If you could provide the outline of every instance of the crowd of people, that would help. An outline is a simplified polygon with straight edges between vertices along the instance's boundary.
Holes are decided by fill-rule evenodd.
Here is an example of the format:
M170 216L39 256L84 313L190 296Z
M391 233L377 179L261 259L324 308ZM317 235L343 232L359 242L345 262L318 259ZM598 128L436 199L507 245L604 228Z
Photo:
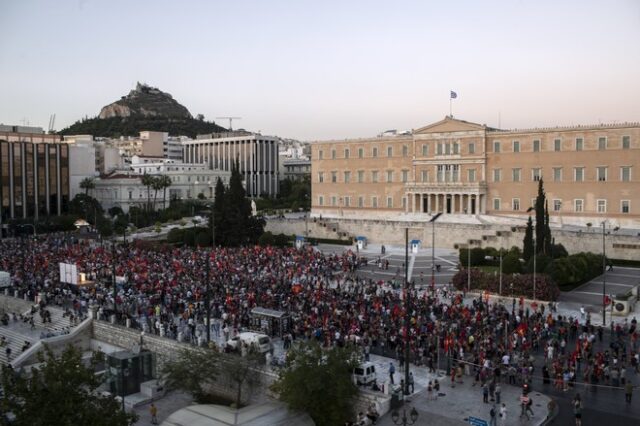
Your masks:
M490 396L485 402L496 401L496 390L502 382L526 387L535 376L565 392L585 383L592 391L604 386L628 389L629 375L638 373L640 366L637 322L624 320L604 330L589 319L559 315L543 303L533 309L516 300L508 306L481 299L466 302L463 295L444 288L422 288L411 285L405 290L381 281L359 277L360 260L355 252L348 250L341 254L324 254L312 247L298 248L253 247L203 249L181 248L147 248L134 244L108 247L77 239L67 234L44 236L37 241L12 239L0 241L0 269L12 273L14 289L32 299L37 295L42 306L55 303L77 318L85 317L90 306L97 306L99 318L106 319L113 315L148 332L197 344L205 344L205 317L208 311L217 319L211 331L218 335L221 329L226 338L251 325L251 308L260 307L286 312L292 320L284 340L313 339L327 347L353 342L361 347L364 354L375 353L396 358L401 368L406 361L427 366L430 371L447 368L453 385L469 377ZM94 285L80 286L60 282L59 262L76 264ZM606 349L598 344L608 331L611 343ZM408 316L404 308L406 296L410 300ZM405 346L408 341L410 361L405 359ZM114 298L114 272L118 283ZM523 405L523 417L530 414Z

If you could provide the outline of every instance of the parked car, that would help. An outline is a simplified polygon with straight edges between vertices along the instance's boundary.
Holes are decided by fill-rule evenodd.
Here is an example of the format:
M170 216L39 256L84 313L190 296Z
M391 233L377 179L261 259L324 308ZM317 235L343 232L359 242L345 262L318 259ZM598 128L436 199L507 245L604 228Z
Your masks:
M264 354L273 351L273 345L268 335L251 332L242 332L230 339L226 342L227 348L233 351L241 351L241 345L244 344L249 348L253 348L259 353Z
M354 381L357 385L368 385L372 383L376 380L376 374L375 365L371 362L365 362L354 368L352 377Z

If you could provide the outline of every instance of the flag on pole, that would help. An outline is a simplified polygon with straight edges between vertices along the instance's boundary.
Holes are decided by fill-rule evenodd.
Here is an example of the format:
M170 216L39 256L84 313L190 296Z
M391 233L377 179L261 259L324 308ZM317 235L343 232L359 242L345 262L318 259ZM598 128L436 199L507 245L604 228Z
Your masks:
M453 91L450 91L450 99L456 99L457 97L457 93Z

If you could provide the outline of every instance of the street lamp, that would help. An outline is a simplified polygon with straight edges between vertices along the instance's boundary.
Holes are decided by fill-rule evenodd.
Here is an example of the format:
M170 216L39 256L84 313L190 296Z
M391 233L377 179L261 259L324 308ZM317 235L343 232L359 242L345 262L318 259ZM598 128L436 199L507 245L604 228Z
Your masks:
M603 319L603 327L606 326L606 259L605 232L605 228L607 220L605 219L602 223L602 241L603 273L603 309L602 313ZM617 225L613 230L614 232L620 230Z
M473 240L468 240L467 249L468 256L467 271L468 278L467 289L467 293L471 292L470 291L471 273L471 244L473 244Z
M409 395L409 366L410 346L409 335L410 313L410 304L409 302L410 294L408 278L408 248L409 244L408 235L408 228L405 228L405 269L404 292L405 314L405 374L404 387L403 391L404 395Z
M407 415L406 409L403 409L402 417L396 409L392 413L392 420L395 425L402 426L406 426L415 424L417 422L419 415L415 407L413 407L410 412L409 417Z
M437 213L436 215L431 218L429 222L432 224L432 265L431 270L432 268L431 279L431 284L432 290L435 290L435 221L443 214L441 213Z

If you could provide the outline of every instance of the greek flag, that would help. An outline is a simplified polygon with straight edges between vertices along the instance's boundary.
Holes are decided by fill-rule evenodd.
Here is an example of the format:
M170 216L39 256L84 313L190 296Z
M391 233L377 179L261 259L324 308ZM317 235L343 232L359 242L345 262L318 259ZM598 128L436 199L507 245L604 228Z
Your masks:
M450 91L450 98L452 99L456 99L457 97L457 93L453 91Z

